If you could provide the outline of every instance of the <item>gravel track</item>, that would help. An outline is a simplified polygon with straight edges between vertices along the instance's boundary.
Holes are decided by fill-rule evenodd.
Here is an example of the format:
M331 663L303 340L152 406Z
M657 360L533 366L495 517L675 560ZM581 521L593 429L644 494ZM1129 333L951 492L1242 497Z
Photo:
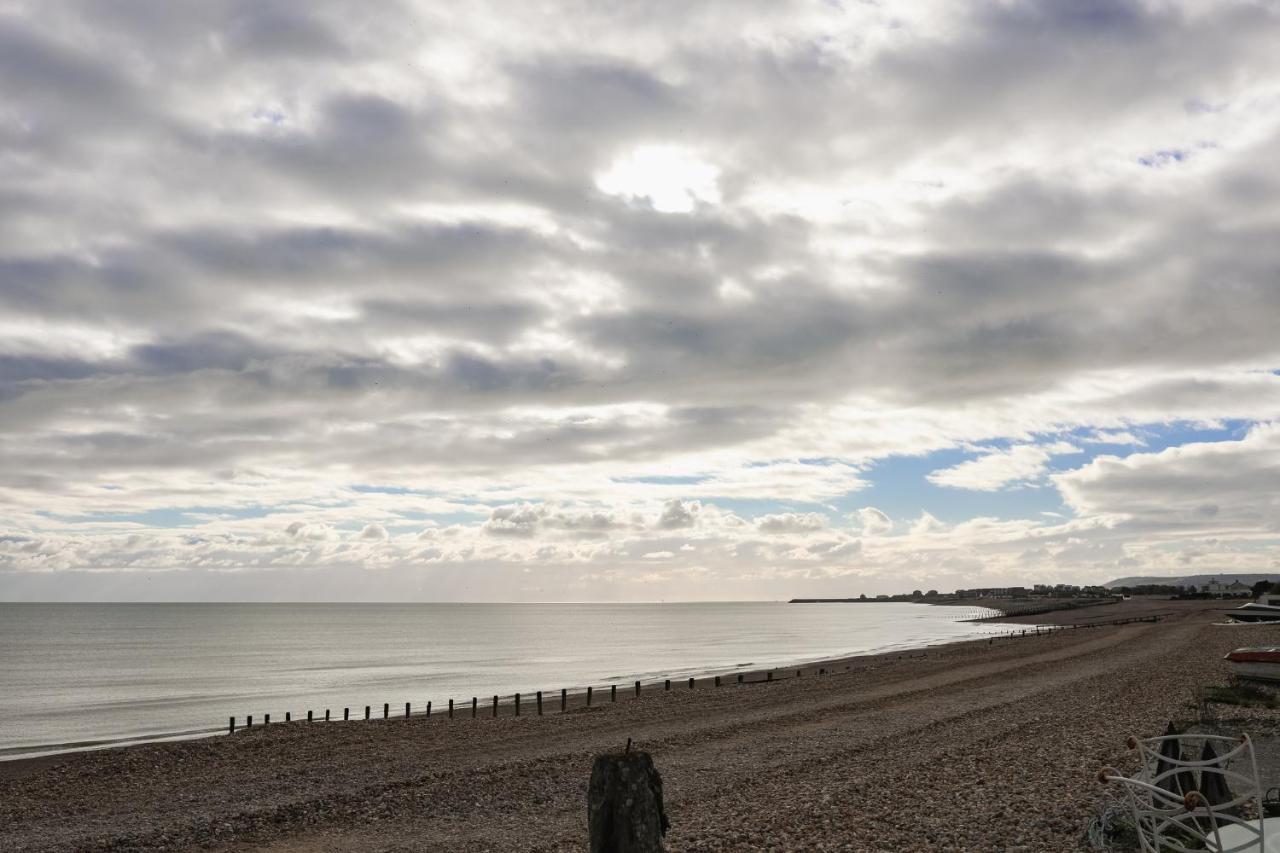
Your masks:
M204 740L86 753L0 782L0 849L18 851L207 849L230 851L585 850L585 789L594 753L620 747L630 737L653 754L664 779L672 830L667 840L670 851L793 850L1075 850L1100 791L1093 774L1103 763L1127 767L1126 735L1156 733L1171 718L1188 718L1194 688L1227 678L1221 655L1236 645L1280 641L1280 629L1214 627L1210 611L1186 607L1165 621L940 647L913 659L863 658L841 662L839 673L759 684L653 692L640 699L541 717L396 720L308 726L298 722Z

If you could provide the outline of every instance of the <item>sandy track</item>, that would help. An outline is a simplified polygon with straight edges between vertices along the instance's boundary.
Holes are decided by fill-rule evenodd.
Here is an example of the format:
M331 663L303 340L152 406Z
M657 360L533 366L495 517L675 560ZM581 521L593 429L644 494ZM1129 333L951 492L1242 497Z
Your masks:
M1241 629L1213 627L1210 614L1188 607L1167 621L946 647L909 661L854 660L849 672L763 684L658 693L634 701L536 718L416 720L307 727L302 723L200 742L157 745L83 756L0 784L0 847L19 850L178 849L199 846L236 850L583 850L586 787L592 755L634 739L653 753L664 778L672 823L669 850L1074 850L1099 791L1092 775L1100 764L1125 762L1124 736L1154 732L1170 718L1187 717L1194 687L1225 678L1221 654L1242 641ZM1248 629L1248 642L1280 640L1280 629Z

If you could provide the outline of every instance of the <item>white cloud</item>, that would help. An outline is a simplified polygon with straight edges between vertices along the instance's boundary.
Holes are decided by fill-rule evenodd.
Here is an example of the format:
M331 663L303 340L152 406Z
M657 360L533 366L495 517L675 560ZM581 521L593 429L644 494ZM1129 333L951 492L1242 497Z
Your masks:
M858 525L864 535L875 536L883 535L892 531L894 523L884 512L874 507L864 507L857 510L851 515L851 519Z
M1280 423L1257 424L1240 440L1191 443L1153 453L1134 453L1124 458L1101 456L1079 469L1054 475L1054 480L1069 505L1079 514L1122 517L1133 524L1203 533L1218 531L1244 537L1280 539Z
M720 192L717 184L719 170L692 152L677 146L663 145L646 145L633 150L613 163L595 182L604 193L647 201L655 210L666 213L691 213L699 203L719 204Z
M827 521L825 517L817 513L781 513L763 516L757 520L757 527L761 532L773 534L803 534L816 532L826 527Z
M1015 484L1024 484L1038 480L1044 473L1052 456L1078 452L1077 448L1064 441L1050 445L1016 445L1006 449L991 449L976 459L966 461L949 468L936 471L927 476L927 480L935 485L953 488L984 491L993 491Z

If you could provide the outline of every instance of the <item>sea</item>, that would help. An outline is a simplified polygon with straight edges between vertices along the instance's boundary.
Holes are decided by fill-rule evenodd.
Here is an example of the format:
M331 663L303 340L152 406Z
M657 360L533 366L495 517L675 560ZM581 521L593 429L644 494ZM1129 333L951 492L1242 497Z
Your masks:
M0 603L0 760L159 739L225 733L230 717L270 714L274 722L328 709L340 720L343 707L362 717L364 705L423 708L429 699L437 710L453 699L595 687L784 666L852 654L912 649L991 633L992 626L962 621L994 613L974 608L898 603L747 603L561 604L56 604Z

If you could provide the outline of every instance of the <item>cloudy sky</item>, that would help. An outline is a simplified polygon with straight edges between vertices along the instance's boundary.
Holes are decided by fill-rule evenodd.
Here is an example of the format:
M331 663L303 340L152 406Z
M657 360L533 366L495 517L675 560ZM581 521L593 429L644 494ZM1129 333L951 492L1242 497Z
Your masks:
M1084 0L734 2L366 2L0 0L0 599L662 600L844 595L1041 581L1098 582L1125 575L1280 571L1280 13L1269 3Z

